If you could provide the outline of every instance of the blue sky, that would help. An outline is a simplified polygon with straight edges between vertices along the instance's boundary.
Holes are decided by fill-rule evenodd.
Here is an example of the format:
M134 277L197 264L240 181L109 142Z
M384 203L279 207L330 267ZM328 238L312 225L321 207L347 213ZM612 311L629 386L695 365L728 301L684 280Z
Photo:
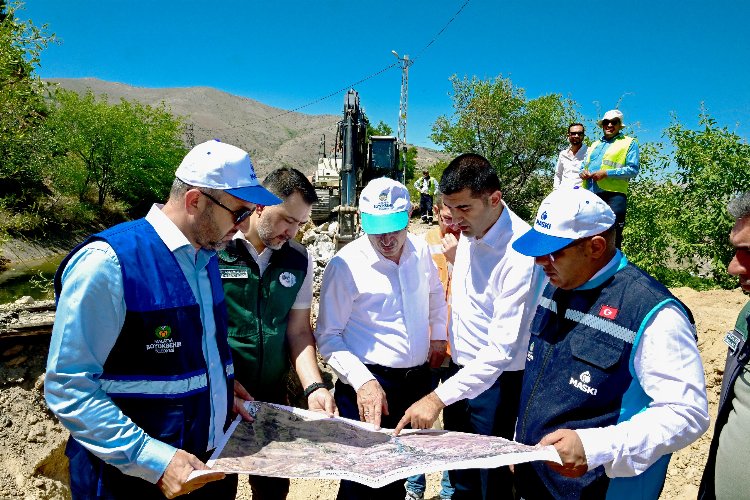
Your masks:
M395 63L391 49L416 59L409 73L408 142L429 147L431 127L437 116L451 113L449 76L510 77L515 85L525 88L528 98L558 92L575 100L583 117L591 121L622 99L620 108L642 141L659 139L674 112L681 123L695 128L701 101L717 121L747 139L750 135L750 1L682 1L576 2L471 0L437 40L436 36L466 1L381 0L374 2L333 0L273 2L253 0L212 1L175 0L28 0L18 16L47 26L60 42L44 50L38 74L43 77L93 77L145 87L209 86L285 109L296 109ZM397 129L401 71L395 67L356 86L371 122L382 120ZM301 112L340 114L344 92L306 108Z

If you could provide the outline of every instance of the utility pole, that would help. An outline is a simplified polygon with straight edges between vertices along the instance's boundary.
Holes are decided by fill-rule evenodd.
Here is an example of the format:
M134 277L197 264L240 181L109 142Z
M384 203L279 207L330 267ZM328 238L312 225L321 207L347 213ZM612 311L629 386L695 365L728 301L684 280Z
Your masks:
M402 70L401 88L399 113L397 139L400 144L401 158L403 169L403 182L406 183L406 137L408 94L408 67L413 64L408 55L401 56L393 49L392 53L398 60Z

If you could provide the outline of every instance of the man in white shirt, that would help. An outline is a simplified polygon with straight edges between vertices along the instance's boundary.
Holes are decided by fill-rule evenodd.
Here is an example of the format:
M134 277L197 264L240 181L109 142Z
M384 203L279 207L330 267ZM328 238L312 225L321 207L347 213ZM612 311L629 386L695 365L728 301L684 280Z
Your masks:
M581 165L585 158L588 147L583 142L585 131L583 124L579 123L574 123L569 125L568 130L568 139L570 147L560 152L556 166L553 189L563 188L568 189L581 185L582 181L580 175Z
M451 430L512 438L529 334L528 326L541 288L540 273L534 273L534 260L511 249L511 243L530 228L502 200L498 176L489 161L477 154L469 153L456 157L444 171L440 184L444 205L450 209L453 222L463 233L458 243L452 277L451 315L449 328L453 375L433 392L408 409L395 431L410 423L414 428L429 428L444 407L444 427ZM512 498L512 478L508 467L449 471L455 489L452 499Z
M411 207L408 190L399 182L383 177L371 181L362 191L360 199L361 225L365 234L341 249L330 261L324 273L320 296L320 311L315 334L320 354L339 376L335 389L335 399L341 416L370 423L375 427L394 427L407 407L431 391L430 365L437 367L442 363L446 348L446 305L443 288L429 250L424 240L406 233ZM397 498L406 496L402 480L375 490L351 481L341 481L338 499Z
M657 499L663 486L671 453L689 445L707 430L709 422L704 376L696 341L695 330L689 310L660 283L631 263L616 247L616 215L600 197L584 189L554 191L541 204L533 228L512 245L519 252L534 257L549 279L532 324L515 439L526 444L554 445L563 464L537 462L516 465L514 478L519 496L529 499L629 498Z

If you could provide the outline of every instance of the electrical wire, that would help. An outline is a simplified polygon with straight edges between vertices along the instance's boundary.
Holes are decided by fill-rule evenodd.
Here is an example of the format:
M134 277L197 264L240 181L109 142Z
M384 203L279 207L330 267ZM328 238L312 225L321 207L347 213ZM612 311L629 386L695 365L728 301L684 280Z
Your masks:
M333 92L290 110L287 110L279 114L230 128L240 128L265 122L270 120L274 120L289 114L297 112L303 109L333 97L358 85L378 76L395 67L400 67L400 63L396 62L383 68L378 71L355 82L349 84ZM410 60L411 65L442 35L449 26L461 13L471 0L466 0L456 12L431 40Z

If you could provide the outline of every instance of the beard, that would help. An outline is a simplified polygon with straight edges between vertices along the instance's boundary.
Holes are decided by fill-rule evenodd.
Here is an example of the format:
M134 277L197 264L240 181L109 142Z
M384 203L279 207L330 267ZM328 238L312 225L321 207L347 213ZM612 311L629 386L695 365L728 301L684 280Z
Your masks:
M286 243L287 239L279 235L275 235L274 229L269 217L259 217L257 225L257 229L258 235L264 246L273 250L278 250Z
M220 229L217 225L214 219L214 206L210 205L197 217L195 232L195 240L202 249L217 251L224 249L228 243L224 239L226 233L220 235Z

